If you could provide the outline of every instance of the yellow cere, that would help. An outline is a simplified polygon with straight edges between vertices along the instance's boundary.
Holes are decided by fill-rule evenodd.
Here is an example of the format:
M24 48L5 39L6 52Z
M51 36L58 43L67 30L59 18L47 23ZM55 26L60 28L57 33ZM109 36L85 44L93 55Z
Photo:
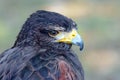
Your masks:
M71 32L62 32L56 36L57 40L57 42L72 43L72 39L74 39L78 33L77 32L74 28Z

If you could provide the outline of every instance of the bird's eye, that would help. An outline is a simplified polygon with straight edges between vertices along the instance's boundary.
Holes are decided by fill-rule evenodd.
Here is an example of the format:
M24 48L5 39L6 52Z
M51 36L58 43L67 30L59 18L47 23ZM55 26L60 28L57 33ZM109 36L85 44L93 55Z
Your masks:
M59 32L55 30L51 30L51 32L50 30L48 34L51 36L56 36Z

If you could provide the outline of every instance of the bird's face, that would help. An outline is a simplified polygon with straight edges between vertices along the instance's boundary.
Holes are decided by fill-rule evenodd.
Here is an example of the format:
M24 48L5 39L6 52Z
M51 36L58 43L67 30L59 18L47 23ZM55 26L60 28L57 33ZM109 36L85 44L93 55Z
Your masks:
M38 11L37 12L32 14L27 20L23 26L23 27L20 32L18 36L14 46L25 46L30 45L28 46L42 45L42 46L47 44L49 45L53 43L58 43L71 44L69 45L73 44L79 46L80 46L80 50L84 49L83 48L83 42L80 36L77 31L76 23L70 19L60 14L53 12L40 10Z
M47 35L43 35L47 37L48 37L50 41L49 42L55 43L59 43L72 44L76 45L80 47L80 50L84 49L83 48L83 42L79 34L78 34L76 26L75 26L68 31L66 31L65 27L55 26L50 26L46 29L42 30L42 31L47 33L43 33Z

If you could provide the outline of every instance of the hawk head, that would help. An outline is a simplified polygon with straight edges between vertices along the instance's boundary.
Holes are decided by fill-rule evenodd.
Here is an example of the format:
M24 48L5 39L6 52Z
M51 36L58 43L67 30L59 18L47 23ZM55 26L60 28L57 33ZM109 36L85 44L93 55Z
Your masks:
M60 14L53 12L41 10L40 10L36 12L31 15L30 16L26 21L23 26L21 30L13 47L18 46L37 46L35 45L40 46L49 46L53 47L52 43L53 44L56 45L58 45L58 46L62 44L63 45L64 43L64 46L67 45L71 46L70 45L74 44L78 46L80 46L80 50L84 49L83 48L83 42L80 36L77 31L76 23L69 18L66 17Z

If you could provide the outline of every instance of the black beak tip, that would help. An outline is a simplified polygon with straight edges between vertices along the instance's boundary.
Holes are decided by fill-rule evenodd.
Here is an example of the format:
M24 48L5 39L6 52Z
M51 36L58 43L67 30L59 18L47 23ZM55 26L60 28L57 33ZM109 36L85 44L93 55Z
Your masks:
M80 51L82 51L84 47L83 41L82 43L78 43L76 44L80 47Z
M84 47L82 45L80 48L80 51L82 51Z

